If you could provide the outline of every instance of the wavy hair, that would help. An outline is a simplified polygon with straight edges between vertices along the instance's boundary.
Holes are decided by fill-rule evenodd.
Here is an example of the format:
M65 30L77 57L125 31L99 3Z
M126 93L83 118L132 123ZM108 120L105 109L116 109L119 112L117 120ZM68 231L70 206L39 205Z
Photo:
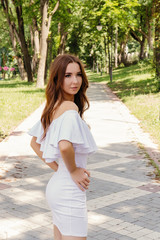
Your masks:
M49 80L47 84L45 93L46 95L46 104L42 114L41 119L42 125L44 129L44 133L43 138L47 135L46 134L48 128L51 123L53 115L53 113L58 106L65 100L63 94L63 81L65 77L65 75L66 69L69 63L78 63L82 74L82 84L77 94L75 94L74 98L74 102L78 107L80 116L82 117L85 110L89 109L89 103L86 95L86 91L88 87L88 80L82 63L79 59L79 58L73 55L67 54L63 54L65 55L60 55L57 57L55 59L51 64L50 69L50 73Z

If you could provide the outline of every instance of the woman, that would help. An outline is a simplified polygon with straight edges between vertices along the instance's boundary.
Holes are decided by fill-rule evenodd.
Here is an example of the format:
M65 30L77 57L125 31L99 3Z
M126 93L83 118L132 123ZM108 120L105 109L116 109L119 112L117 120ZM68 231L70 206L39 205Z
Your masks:
M55 171L46 188L46 197L52 212L54 228L54 240L86 240L87 234L87 221L86 198L86 190L88 190L90 173L86 169L87 156L96 151L96 145L88 127L84 120L82 119L84 111L89 107L89 103L85 94L88 87L88 82L82 63L77 57L68 54L58 56L51 65L49 81L46 88L46 104L41 117L41 121L38 121L28 133L33 136L31 142L31 146L38 156L50 167ZM55 161L58 159L58 163Z

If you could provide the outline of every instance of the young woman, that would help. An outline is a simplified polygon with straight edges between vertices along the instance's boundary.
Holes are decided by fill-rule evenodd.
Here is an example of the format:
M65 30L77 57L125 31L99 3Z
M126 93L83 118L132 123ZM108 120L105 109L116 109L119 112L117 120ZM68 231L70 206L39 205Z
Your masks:
M88 87L88 82L82 63L77 57L70 55L59 55L51 65L49 81L46 88L46 104L40 120L37 122L29 132L29 134L33 136L31 142L31 146L38 156L50 167L55 171L46 188L46 197L52 212L54 228L54 240L86 240L87 236L87 220L86 197L86 190L88 190L90 173L86 169L87 156L96 151L96 145L88 127L88 126L82 118L85 110L90 106L86 96L86 91ZM56 161L58 158L58 164Z

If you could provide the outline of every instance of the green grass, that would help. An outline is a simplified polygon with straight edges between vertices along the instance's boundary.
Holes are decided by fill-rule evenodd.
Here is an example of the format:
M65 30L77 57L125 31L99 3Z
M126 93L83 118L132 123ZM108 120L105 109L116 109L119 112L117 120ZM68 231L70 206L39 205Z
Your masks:
M17 78L18 79L8 80L0 80L0 141L10 134L15 128L17 126L27 117L38 107L44 102L44 90L42 89L38 89L35 87L35 83L29 83L25 81L22 81Z
M114 82L110 83L109 76L105 74L101 76L95 73L88 73L89 79L90 81L105 82L113 91L127 106L130 109L131 113L135 115L140 121L141 126L145 131L150 133L156 143L160 146L160 92L157 92L157 83L155 79L151 70L151 66L146 63L141 63L139 64L124 68L120 68L113 71L113 81Z

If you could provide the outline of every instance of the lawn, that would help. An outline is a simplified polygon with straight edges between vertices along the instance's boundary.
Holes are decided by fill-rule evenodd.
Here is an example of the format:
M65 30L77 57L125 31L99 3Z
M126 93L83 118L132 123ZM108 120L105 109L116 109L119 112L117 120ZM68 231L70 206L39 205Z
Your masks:
M88 72L88 76L90 81L105 82L113 91L126 105L130 109L131 113L135 115L140 121L141 126L145 131L150 133L156 143L160 146L160 92L157 92L157 83L151 70L151 66L146 63L139 63L139 64L124 68L120 68L113 71L113 80L110 84L109 76L104 73L101 77L100 74Z
M0 141L4 139L7 136L27 117L38 107L44 102L45 97L44 90L42 89L38 89L35 87L35 83L29 83L25 81L22 81L18 79L15 79L11 80L0 80Z

